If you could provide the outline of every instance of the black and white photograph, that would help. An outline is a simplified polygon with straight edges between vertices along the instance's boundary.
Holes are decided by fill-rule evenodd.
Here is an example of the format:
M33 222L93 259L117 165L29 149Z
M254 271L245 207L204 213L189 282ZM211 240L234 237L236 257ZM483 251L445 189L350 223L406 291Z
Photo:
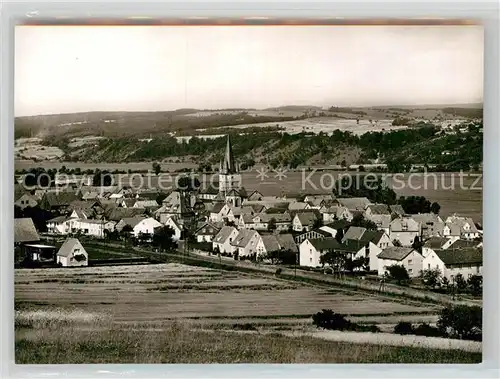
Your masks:
M24 25L15 27L14 62L14 323L16 364L321 363L374 363L477 364L482 362L483 278L483 122L484 44L483 26L471 22L386 24L369 21L324 25L182 23L166 25Z

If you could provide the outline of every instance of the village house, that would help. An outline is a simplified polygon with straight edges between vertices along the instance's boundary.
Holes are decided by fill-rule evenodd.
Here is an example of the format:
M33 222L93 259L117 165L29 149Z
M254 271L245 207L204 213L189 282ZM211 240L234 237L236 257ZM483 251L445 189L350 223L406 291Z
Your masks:
M262 213L254 215L251 219L252 220L251 224L250 229L261 230L268 230L270 223L274 218L276 230L280 231L284 231L288 230L291 224L291 219L290 215L286 212L287 213L278 213L272 214L266 213Z
M167 226L171 228L174 232L172 239L173 241L177 241L181 239L183 228L176 222L174 218L170 217L171 218L168 218L165 224L165 226Z
M65 216L59 216L49 220L46 222L47 228L47 232L51 234L58 234L65 235L71 233L72 227L72 220Z
M74 201L79 199L76 193L72 191L60 191L58 192L47 192L43 195L39 205L41 209L52 211L57 211L63 213L70 205Z
M205 222L204 224L197 229L195 233L197 241L198 242L212 242L215 236L219 233L220 229L220 228L217 224L210 222Z
M217 186L213 185L215 186L208 186L208 188L200 188L197 194L198 199L203 200L215 201L219 192L218 188L218 184Z
M263 195L259 191L255 190L253 192L252 191L248 197L248 201L261 201L263 199Z
M445 237L435 236L427 239L423 242L422 249L422 256L426 257L433 251L437 250L446 249L451 246L452 243L459 239L456 237Z
M226 203L218 202L214 204L212 210L211 208L209 220L212 222L223 222L226 218L227 220L231 210L231 209L229 205Z
M154 211L160 208L160 207L156 201L157 200L138 200L133 204L133 208L143 208L147 210Z
M58 264L64 267L75 267L88 266L88 254L78 239L74 238L68 238L61 246L58 251L56 256Z
M322 238L320 239L307 239L300 243L299 248L299 265L309 267L318 267L322 266L320 260L321 256L331 251L333 251L341 247L341 244L334 238Z
M310 231L314 226L314 225L318 220L318 213L314 211L300 211L302 212L297 212L293 218L292 225L293 230L298 232L305 231L303 232Z
M214 238L212 243L214 251L218 250L221 253L234 253L235 249L232 244L232 243L238 235L239 233L237 229L233 227L229 226L223 226Z
M433 213L424 213L420 214L414 214L410 217L421 225L421 237L426 238L436 236L444 236L444 229L445 225L442 219L437 215Z
M378 260L378 256L385 248L393 246L393 245L387 234L383 231L379 230L368 230L365 228L351 226L342 239L342 243L345 247L344 251L351 254L352 259L365 258L369 258L369 271L377 271L379 263Z
M400 247L392 246L384 249L378 256L378 276L384 276L387 271L387 267L391 266L395 264L403 266L407 271L410 278L419 276L422 270L423 256L414 249L410 247Z
M155 217L160 223L164 224L169 217L173 217L179 224L183 224L189 222L192 217L192 206L195 202L195 198L185 194L180 191L172 191L163 201L161 207L154 212Z
M454 237L452 237L450 243L446 249L456 250L458 249L471 248L475 248L482 247L482 241L478 241L461 239Z
M106 237L106 231L110 232L114 231L116 223L113 221L100 220L90 219L76 219L71 223L70 230L71 233L80 233L87 236L98 238L102 238Z
M153 235L156 228L163 225L152 217L136 216L137 217L126 218L122 219L115 227L117 231L121 232L126 225L132 228L132 235L137 238L140 234L145 235L145 234L149 235Z
M388 234L391 221L392 221L392 217L388 206L384 204L371 204L367 206L367 207L364 213L364 218L371 221L377 225L377 229L383 231Z
M422 270L439 269L443 277L447 278L451 282L460 273L466 281L471 275L482 275L483 256L481 248L464 248L466 249L454 250L449 249L443 250L435 250L430 252L428 256L424 258L422 265Z
M454 215L447 218L445 224L443 231L443 235L446 236L458 237L462 239L472 240L480 237L480 234L473 220L469 217L462 217Z
M364 212L367 206L371 204L370 200L365 197L355 197L351 198L337 198L336 201L338 204L346 208L350 211L355 211Z
M420 237L421 228L419 223L414 220L411 217L405 216L403 217L394 219L389 226L389 237L393 243L397 240L403 246L410 246L414 243L415 237Z
M298 248L291 234L267 234L261 236L263 244L263 250L257 253L264 254L279 251L289 251L294 253L298 253Z
M405 212L402 206L398 204L396 205L389 205L389 210L392 216L397 217L403 216L405 213Z
M322 230L321 228L317 229L314 229L307 232L302 233L296 236L295 235L295 240L298 245L300 245L304 240L309 239L320 239L332 237L330 233L330 232Z
M338 205L334 205L332 206L324 206L320 208L320 212L322 215L324 223L329 223L337 220L341 220L352 221L354 214L345 207Z
M231 243L235 253L239 258L243 257L255 255L260 255L264 253L264 246L261 237L257 231L253 230L245 229L241 229L235 239Z

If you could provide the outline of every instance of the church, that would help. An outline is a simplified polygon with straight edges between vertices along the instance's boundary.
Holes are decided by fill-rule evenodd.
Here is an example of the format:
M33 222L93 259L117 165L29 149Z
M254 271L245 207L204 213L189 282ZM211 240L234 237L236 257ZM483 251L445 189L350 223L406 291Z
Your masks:
M247 193L245 189L242 185L242 180L237 163L234 158L230 138L228 134L227 139L226 147L223 159L221 159L219 167L219 190L217 200L226 202L230 206L240 207L244 199L247 198Z

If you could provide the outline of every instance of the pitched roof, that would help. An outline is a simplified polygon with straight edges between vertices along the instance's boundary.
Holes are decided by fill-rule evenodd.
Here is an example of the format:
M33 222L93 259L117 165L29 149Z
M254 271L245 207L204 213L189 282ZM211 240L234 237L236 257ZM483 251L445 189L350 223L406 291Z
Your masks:
M63 215L64 216L58 216L54 218L50 219L45 222L49 223L58 223L63 222L68 220L68 218L67 217Z
M346 232L344 236L343 237L342 241L350 239L351 240L360 240L362 236L365 232L366 228L363 227L351 226Z
M368 198L364 197L354 197L352 198L338 198L336 199L339 204L343 206L344 206L350 210L364 211L367 206L371 204L370 200Z
M78 197L76 193L71 191L62 191L58 192L46 192L43 197L43 201L51 207L65 206L69 206L73 201L78 200Z
M442 223L442 221L439 217L439 216L433 213L421 213L419 214L413 214L409 217L413 218L416 221L422 223L420 224L435 223Z
M276 235L277 238L281 248L285 250L290 250L297 253L298 249L292 234L286 233L284 234L280 234Z
M137 200L134 205L134 207L139 208L159 208L159 206L156 200Z
M239 247L246 247L250 241L253 236L258 235L258 234L255 230L242 229L231 244L231 245Z
M75 246L75 245L79 245L81 249L85 250L83 248L83 247L80 242L77 238L69 238L65 240L65 241L61 246L58 251L57 256L68 257L72 252Z
M134 217L127 217L122 219L124 225L129 225L133 228L142 221L148 218L140 216L136 216Z
M309 242L314 246L316 250L331 250L341 248L342 246L335 238L327 237L329 238L315 239L308 239Z
M366 207L367 211L368 209L370 210L372 214L381 215L386 215L384 214L390 215L389 207L385 204L371 204Z
M206 222L199 226L196 231L196 234L201 235L216 235L220 231L220 227L210 222Z
M395 247L388 247L383 250L382 251L377 257L380 259L384 259L400 261L407 257L410 253L411 253L416 250L410 247L399 247L393 246Z
M144 214L145 213L145 209L141 208L126 208L112 207L114 208L110 208L110 210L106 212L106 216L109 220L118 221L119 221L125 218L128 218Z
M435 250L436 255L442 260L445 265L457 265L478 264L482 265L483 261L483 253L482 248L466 248L458 250L448 250L450 249L442 250Z
M363 234L361 238L361 241L366 242L371 242L375 244L377 244L386 232L379 230L366 230Z
M441 249L443 245L447 242L448 242L449 238L445 237L441 237L436 236L432 237L431 237L424 242L423 247L434 249Z
M480 242L475 241L463 240L459 239L452 243L448 248L448 249L453 250L468 248L477 247L479 243Z
M39 241L40 238L33 222L31 218L15 218L14 221L14 243L25 242L30 242Z
M214 204L212 208L211 213L217 214L221 212L221 211L224 207L227 204L222 202L218 202Z
M343 220L336 220L332 222L325 225L337 230L339 229L343 229L351 225L349 221L341 219Z
M315 222L314 221L318 219L317 214L318 213L314 212L310 211L312 212L302 212L296 213L296 215L302 225L311 225Z
M277 238L275 235L262 235L261 237L267 252L278 251L281 247Z
M416 232L420 232L420 223L414 220L410 217L404 217L402 218L397 218L391 221L390 226L392 231L397 231Z
M121 200L122 205L124 203L127 208L133 207L137 200L134 198L125 198Z
M396 214L401 215L405 214L405 212L402 206L398 204L396 205L389 205L390 212Z
M215 237L214 236L213 242L220 243L224 243L230 236L235 231L237 231L237 229L233 227L229 226L225 226L223 227L222 227Z

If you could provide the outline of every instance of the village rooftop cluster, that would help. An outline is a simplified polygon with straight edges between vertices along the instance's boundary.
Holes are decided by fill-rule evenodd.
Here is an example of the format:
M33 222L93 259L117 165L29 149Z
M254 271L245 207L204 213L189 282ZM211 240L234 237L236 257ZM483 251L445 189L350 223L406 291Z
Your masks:
M20 193L14 204L21 210L36 207L54 216L46 220L43 232L37 229L30 218L16 218L15 223L15 244L23 260L63 266L79 266L89 264L88 255L78 237L108 239L112 236L151 243L155 234L167 227L173 243L196 254L212 254L226 259L247 260L262 263L278 261L309 268L329 268L335 272L346 270L346 262L357 262L351 270L369 272L384 277L390 267L396 265L404 267L410 278L417 277L425 270L438 269L444 278L451 280L459 274L465 278L482 273L482 233L471 218L453 215L443 219L436 213L407 214L400 205L374 204L368 198L336 197L332 194L310 194L297 198L290 196L265 196L258 191L248 193L242 185L241 175L228 137L224 156L220 163L218 177L218 188L196 189L175 189L161 197L156 189L138 190L118 186L96 187L89 184L74 190L54 191L49 189ZM46 238L66 239L57 252L54 246L39 242Z

